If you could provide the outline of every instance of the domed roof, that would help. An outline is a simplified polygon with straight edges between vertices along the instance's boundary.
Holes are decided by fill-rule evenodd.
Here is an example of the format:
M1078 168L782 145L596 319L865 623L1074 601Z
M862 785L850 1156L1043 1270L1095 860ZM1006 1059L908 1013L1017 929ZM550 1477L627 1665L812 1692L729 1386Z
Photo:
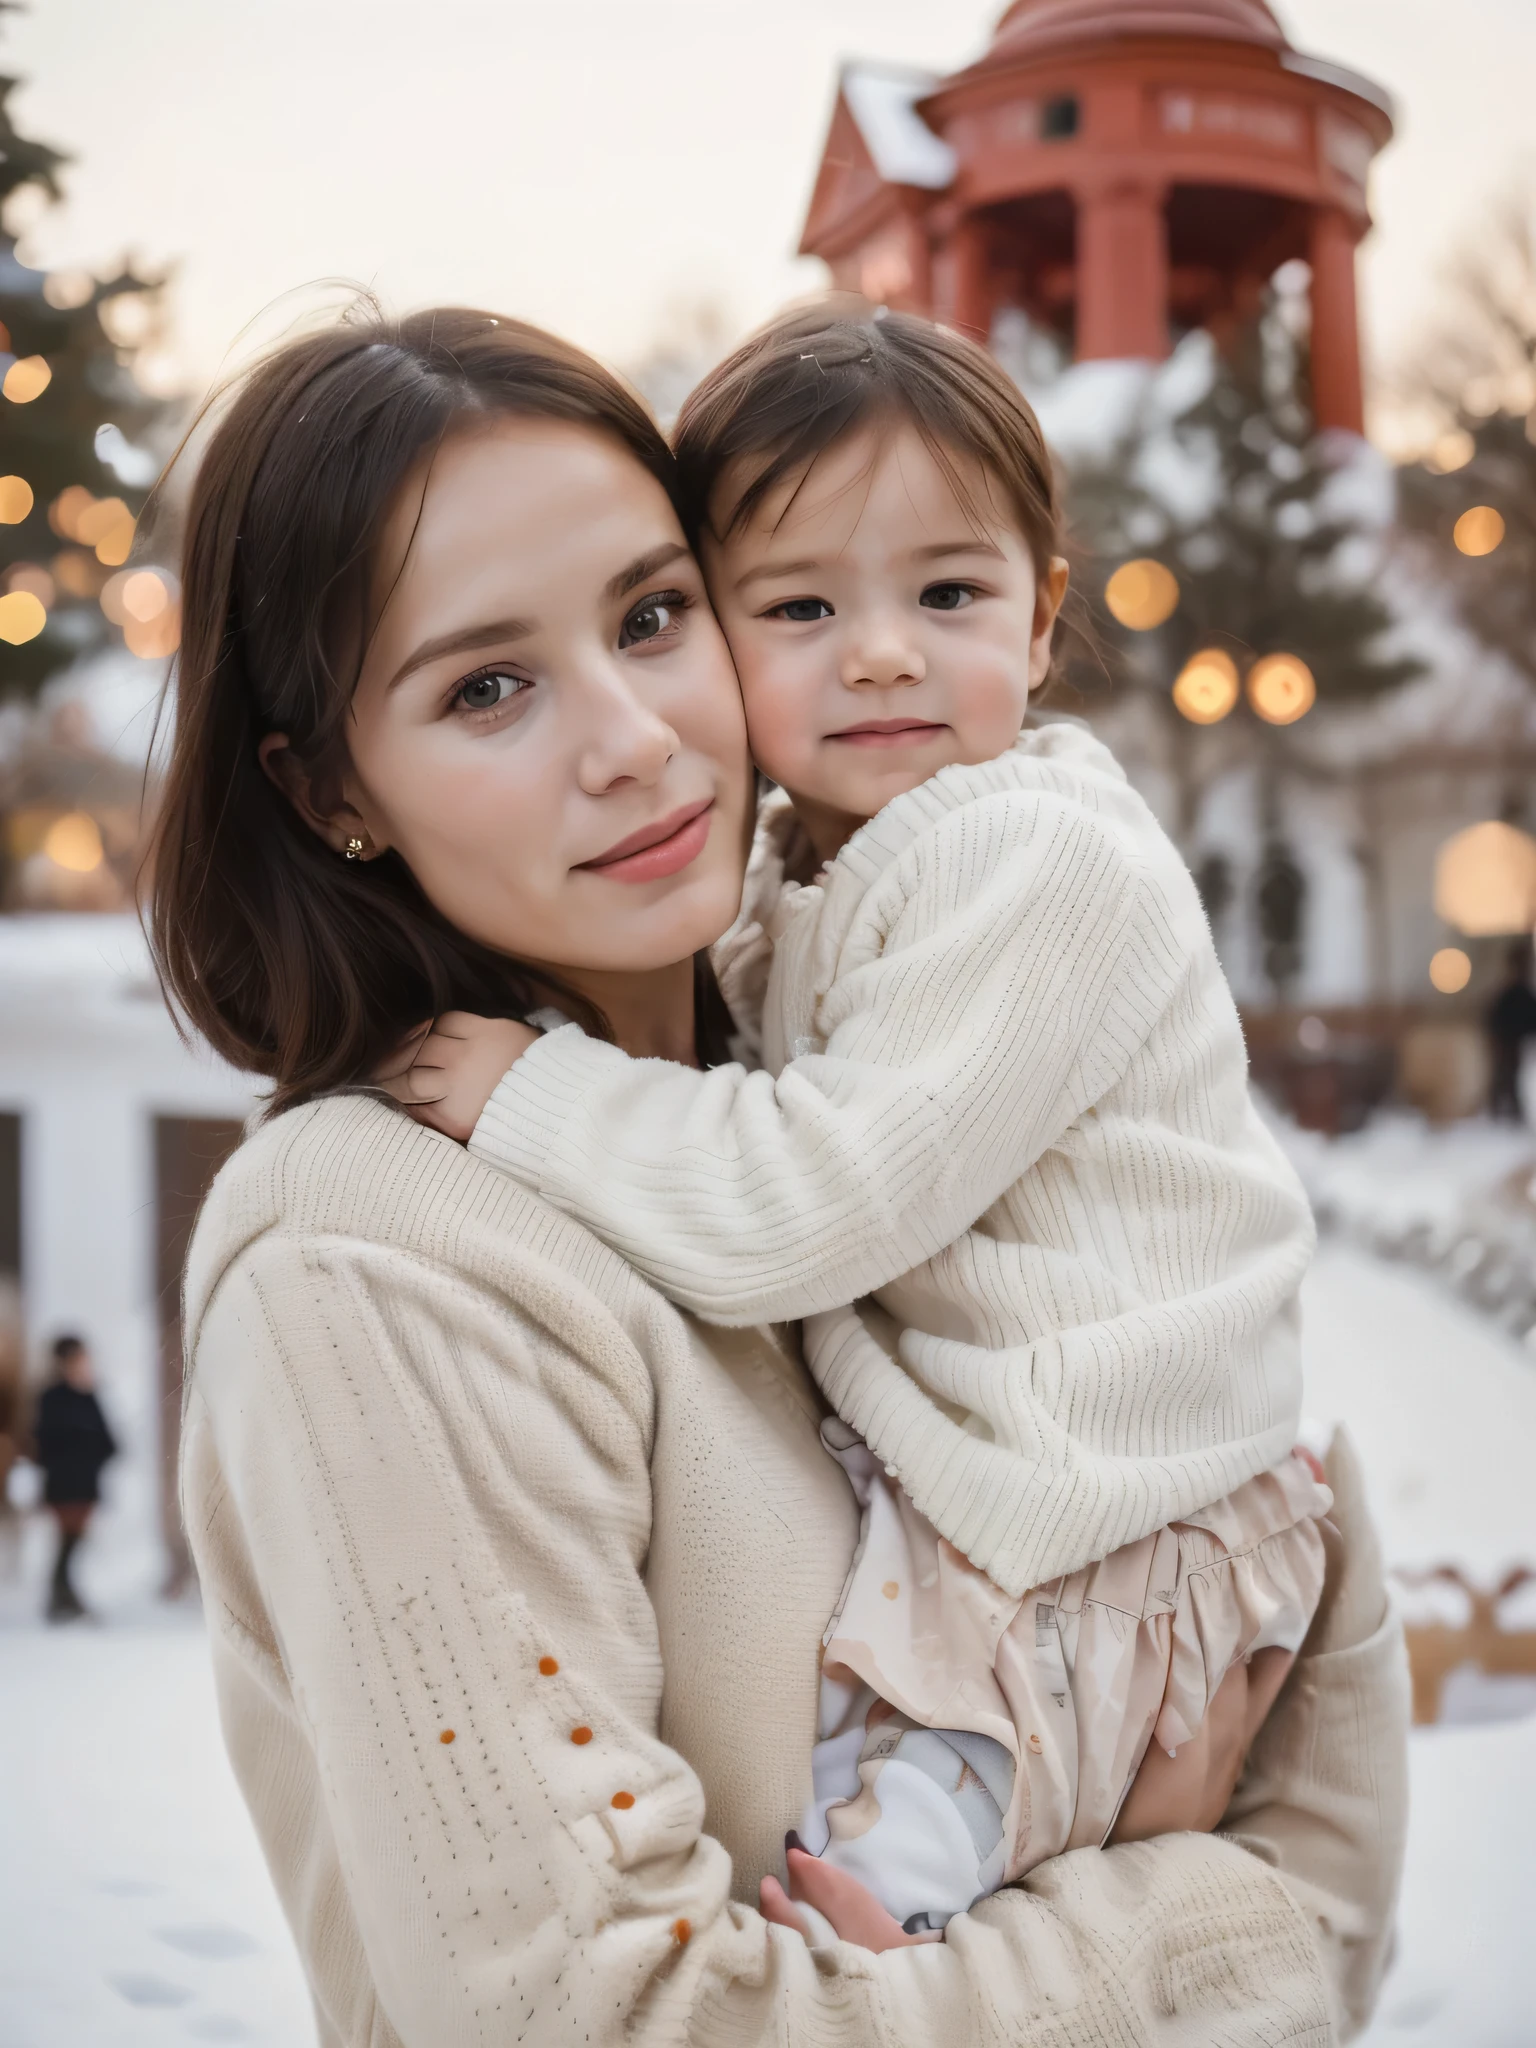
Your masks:
M993 50L1012 59L1061 46L1135 37L1165 37L1239 42L1282 52L1290 45L1265 0L1015 0L998 25Z

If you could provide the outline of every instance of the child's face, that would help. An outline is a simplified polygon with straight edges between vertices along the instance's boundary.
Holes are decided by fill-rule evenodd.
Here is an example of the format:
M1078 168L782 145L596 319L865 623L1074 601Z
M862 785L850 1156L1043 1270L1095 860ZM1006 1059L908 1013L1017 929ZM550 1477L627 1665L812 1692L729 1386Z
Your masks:
M1042 682L1049 666L1051 630L1066 587L1067 564L1056 560L1042 583L1000 485L975 461L951 455L963 497L916 428L904 425L852 435L774 492L727 542L705 541L705 573L740 676L752 751L760 767L789 792L819 852L825 857L885 804L951 763L976 764L998 757L1017 739L1032 688ZM722 502L747 480L748 472L722 478Z

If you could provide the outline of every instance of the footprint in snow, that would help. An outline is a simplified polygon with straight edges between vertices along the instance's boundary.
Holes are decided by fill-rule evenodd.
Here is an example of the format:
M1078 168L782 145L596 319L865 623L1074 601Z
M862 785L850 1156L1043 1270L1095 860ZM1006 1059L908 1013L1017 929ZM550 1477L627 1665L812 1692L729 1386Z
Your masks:
M159 1939L183 1953L203 1960L223 1960L256 1952L259 1944L237 1929L215 1923L157 1930Z
M194 1994L185 1987L170 1983L149 1973L137 1972L122 1972L108 1975L108 1982L131 2004L137 2007L173 2008L185 2004Z

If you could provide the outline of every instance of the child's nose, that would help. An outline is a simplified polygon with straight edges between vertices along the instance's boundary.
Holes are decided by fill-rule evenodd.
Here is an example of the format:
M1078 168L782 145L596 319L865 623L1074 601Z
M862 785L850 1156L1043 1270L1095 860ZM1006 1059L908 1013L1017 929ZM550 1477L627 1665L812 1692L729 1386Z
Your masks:
M924 660L919 650L903 634L887 631L860 636L848 649L843 664L842 679L846 686L902 687L922 682L926 672Z

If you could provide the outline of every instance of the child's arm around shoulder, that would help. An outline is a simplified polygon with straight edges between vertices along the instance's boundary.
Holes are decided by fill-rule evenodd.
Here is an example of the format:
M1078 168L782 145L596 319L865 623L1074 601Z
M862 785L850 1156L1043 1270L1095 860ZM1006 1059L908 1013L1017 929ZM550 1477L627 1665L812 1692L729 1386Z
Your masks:
M876 862L867 887L834 872L827 888L851 887L857 900L835 945L817 1018L825 1048L792 1060L776 1077L731 1065L705 1072L630 1056L569 1026L516 1047L507 1025L486 1025L479 1041L465 1018L444 1019L430 1081L412 1084L419 1114L458 1137L470 1133L470 1148L588 1225L676 1302L722 1325L795 1318L848 1302L894 1280L954 1241L1121 1075L1167 1005L1187 962L1186 911L1124 824L1047 775L1041 783L989 788L927 819ZM498 1045L515 1059L491 1090ZM441 1084L436 1116L423 1099Z

